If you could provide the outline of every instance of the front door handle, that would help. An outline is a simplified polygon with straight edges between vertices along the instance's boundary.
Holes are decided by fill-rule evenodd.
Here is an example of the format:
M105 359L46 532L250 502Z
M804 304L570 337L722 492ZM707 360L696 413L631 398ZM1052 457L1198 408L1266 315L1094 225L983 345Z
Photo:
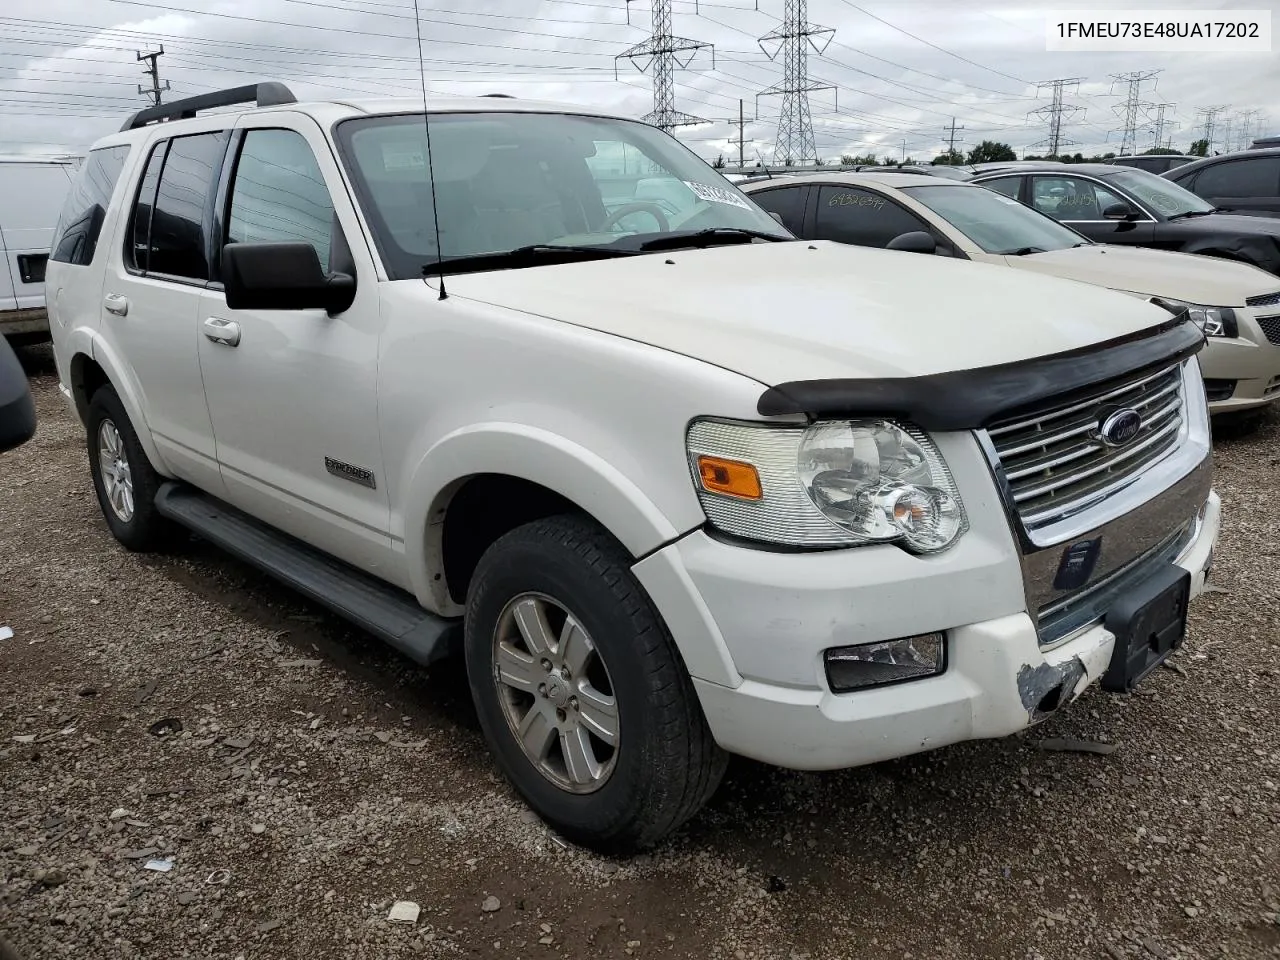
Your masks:
M104 299L104 307L109 313L120 316L125 316L128 311L128 300L124 295L108 294Z
M233 347L239 345L241 333L239 324L234 321L230 321L215 317L207 317L203 323L204 335L211 341Z

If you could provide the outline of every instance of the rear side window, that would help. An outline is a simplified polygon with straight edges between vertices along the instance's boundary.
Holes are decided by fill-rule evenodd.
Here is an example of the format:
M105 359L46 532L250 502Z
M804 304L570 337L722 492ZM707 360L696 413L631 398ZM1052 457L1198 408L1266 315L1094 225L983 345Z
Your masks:
M1203 170L1195 181L1194 192L1203 197L1275 197L1280 190L1280 157L1261 157L1214 164Z
M214 188L229 137L228 130L173 138L162 166L146 245L149 252L147 273L201 281L209 280L209 261L206 240L206 220L211 208Z
M824 186L819 188L819 192L815 238L865 246L883 248L892 240L904 233L930 230L924 222L884 195L866 189L838 186Z
M779 214L784 225L797 236L801 235L805 202L807 197L808 186L797 186L769 189L752 194L752 199L767 212Z
M1020 177L1011 177L996 180L983 182L981 186L1002 194L1012 199L1018 199L1022 180Z
M333 203L313 151L303 136L295 131L275 129L255 129L246 134L232 185L227 242L307 242L315 248L321 264L328 264L334 221Z
M68 193L56 229L50 258L56 261L78 265L88 265L92 262L112 193L119 178L130 149L128 144L91 150Z

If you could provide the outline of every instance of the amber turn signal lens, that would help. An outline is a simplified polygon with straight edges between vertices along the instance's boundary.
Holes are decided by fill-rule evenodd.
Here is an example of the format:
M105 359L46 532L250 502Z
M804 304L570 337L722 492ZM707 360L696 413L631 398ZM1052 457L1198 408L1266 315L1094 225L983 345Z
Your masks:
M702 485L707 491L724 494L750 500L758 500L762 498L762 489L756 468L750 464L717 457L703 455L698 457L698 468Z

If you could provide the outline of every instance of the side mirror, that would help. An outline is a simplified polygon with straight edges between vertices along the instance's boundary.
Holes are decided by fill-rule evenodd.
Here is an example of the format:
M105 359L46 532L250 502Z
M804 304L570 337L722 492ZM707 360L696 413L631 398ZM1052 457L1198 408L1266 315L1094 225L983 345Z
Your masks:
M1136 219L1138 213L1132 207L1125 203L1115 203L1106 207L1102 212L1103 218L1109 220L1118 220L1122 221Z
M30 439L35 434L37 422L34 404L29 389L26 374L5 337L0 334L0 453L18 447Z
M785 226L785 224L780 214L775 211L768 211L770 216L780 225Z
M227 305L231 309L270 309L277 310L324 309L331 314L341 313L351 306L356 294L356 278L344 273L325 274L315 248L304 242L280 242L276 243L233 243L225 245L222 252L222 274Z
M937 245L935 239L930 234L923 231L912 231L897 236L887 244L886 249L893 250L926 254L932 255L937 251Z

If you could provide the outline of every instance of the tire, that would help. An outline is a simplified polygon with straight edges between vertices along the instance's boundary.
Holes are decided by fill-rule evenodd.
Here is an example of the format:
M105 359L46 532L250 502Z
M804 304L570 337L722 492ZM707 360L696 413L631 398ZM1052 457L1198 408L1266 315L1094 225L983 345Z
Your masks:
M713 740L686 669L665 625L630 570L632 559L612 537L585 518L558 515L522 526L500 538L483 554L469 588L465 620L465 654L469 682L484 736L502 771L531 808L562 835L602 853L628 853L652 847L694 816L714 793L724 773L728 757ZM540 659L519 623L549 626L547 635L558 642ZM547 750L541 763L522 744L516 733L524 710L524 728ZM608 731L611 694L616 747L596 734ZM567 746L585 742L592 754L588 760ZM500 685L497 662L518 687ZM571 616L583 632L564 630ZM554 660L555 677L539 659ZM534 692L533 683L542 683L546 694ZM570 702L557 709L567 692Z
M87 424L87 444L92 478L104 519L116 539L130 551L147 552L163 549L177 541L180 530L157 512L154 501L162 479L150 464L125 409L113 387L105 384L93 394L89 406ZM103 463L107 449L118 455L112 468ZM122 492L120 479L127 479L127 495Z

